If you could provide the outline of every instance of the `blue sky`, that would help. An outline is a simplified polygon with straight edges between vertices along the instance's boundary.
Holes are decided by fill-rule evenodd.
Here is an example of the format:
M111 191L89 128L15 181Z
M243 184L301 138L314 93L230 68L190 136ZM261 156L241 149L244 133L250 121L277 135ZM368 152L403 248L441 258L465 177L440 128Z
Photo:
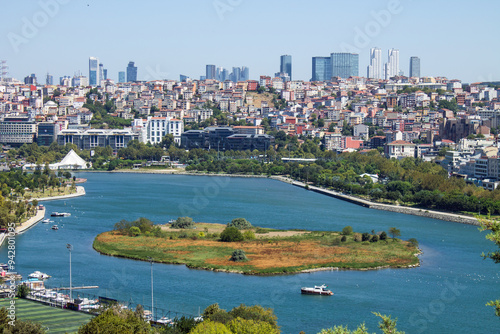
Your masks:
M500 44L496 42L499 31L497 16L500 11L500 1L487 1L375 0L342 1L332 0L186 0L182 1L164 0L135 1L125 0L23 0L3 2L0 38L0 59L8 62L10 75L21 80L31 73L36 73L39 82L45 83L45 75L48 71L56 78L65 75L73 76L77 71L88 77L88 58L95 55L103 63L111 79L117 80L119 71L123 71L132 59L138 67L138 78L142 80L167 78L178 80L180 73L195 78L205 74L205 64L214 64L230 69L234 66L250 66L250 77L256 79L261 75L272 75L279 70L279 56L285 53L293 56L293 79L309 80L311 76L311 57L316 56L328 56L331 52L354 51L360 54L360 75L365 76L371 47L381 47L385 63L388 48L400 49L400 67L407 75L410 55L421 57L421 76L444 76L470 82L500 80L499 54Z

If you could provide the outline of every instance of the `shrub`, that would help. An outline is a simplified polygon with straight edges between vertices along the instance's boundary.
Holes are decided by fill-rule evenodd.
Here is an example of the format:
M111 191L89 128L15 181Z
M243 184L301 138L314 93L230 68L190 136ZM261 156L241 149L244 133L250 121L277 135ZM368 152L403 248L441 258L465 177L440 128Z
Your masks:
M387 234L384 230L380 235L380 237L379 235L380 240L387 240Z
M347 235L351 235L353 232L353 230L351 226L348 226L344 227L342 231L342 235L347 236Z
M141 231L140 231L139 227L135 226L133 226L129 228L129 233L130 235L135 237L140 235Z
M255 233L253 231L249 230L243 233L243 236L245 240L253 240L257 237L255 237Z
M175 222L174 221L171 225L171 228L182 229L189 229L194 228L194 226L193 219L189 217L178 217Z
M183 238L188 238L188 234L185 232L181 232L178 236L178 238L182 239Z
M243 218L236 218L226 225L229 227L235 227L240 230L252 228L252 226L250 222Z
M370 239L370 234L366 232L362 234L362 240L360 241L369 241Z
M341 239L341 242L346 242L347 240L347 239L346 235L343 235Z
M355 242L361 242L362 240L362 235L359 233L355 233L354 236L354 238L353 238Z
M242 234L236 227L230 226L231 227L226 227L220 236L220 240L224 242L228 242L243 241L244 239L243 235Z
M417 240L418 239L412 238L411 238L407 241L410 242L413 246L418 247L419 245L419 244Z
M248 261L248 259L244 251L240 249L238 249L233 252L231 257L230 260L231 261L237 262Z
M370 240L370 242L378 242L379 240L379 236L377 235L373 235Z
M203 232L199 232L198 235L199 237L204 238L205 237L205 233Z

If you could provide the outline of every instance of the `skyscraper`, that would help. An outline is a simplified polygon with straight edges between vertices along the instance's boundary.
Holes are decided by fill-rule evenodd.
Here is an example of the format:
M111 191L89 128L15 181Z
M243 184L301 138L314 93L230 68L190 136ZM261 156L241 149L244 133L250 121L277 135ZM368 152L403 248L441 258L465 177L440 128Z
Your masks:
M99 80L101 83L105 80L104 75L104 68L102 63L100 63L99 66Z
M216 66L214 65L206 65L206 79L216 79Z
M381 77L382 65L382 56L381 49L379 48L371 48L370 53L370 64L367 69L367 78L376 79L380 79Z
M351 53L331 53L331 59L332 77L348 78L352 76L359 76L359 54Z
M231 72L232 80L233 82L237 82L241 80L241 68L239 67L233 67L232 74Z
M125 81L126 75L124 71L120 71L118 74L118 82L120 83L124 83Z
M242 66L241 71L241 81L245 81L249 80L249 68L245 66Z
M412 56L410 59L410 71L409 73L410 77L420 77L420 58L415 56Z
M287 73L290 78L291 81L292 79L292 56L290 55L282 55L280 58L280 73Z
M46 85L53 85L53 76L48 73L47 72L46 79Z
M98 86L100 85L99 76L99 62L98 58L93 57L89 57L89 85L92 86Z
M327 81L331 80L332 74L331 61L331 57L313 57L312 60L312 81Z
M130 61L127 67L127 82L133 82L137 81L137 67L136 67L134 62L132 61Z
M395 49L391 49L389 50L388 51L388 60L386 64L385 65L384 72L384 76L386 80L387 80L395 76L399 75L399 50Z

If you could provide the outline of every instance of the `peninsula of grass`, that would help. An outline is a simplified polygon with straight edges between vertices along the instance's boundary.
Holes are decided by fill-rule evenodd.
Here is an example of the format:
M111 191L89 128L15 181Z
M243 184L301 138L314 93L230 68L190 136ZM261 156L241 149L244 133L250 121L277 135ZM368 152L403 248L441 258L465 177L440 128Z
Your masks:
M171 224L154 225L144 217L134 222L121 221L115 225L115 230L98 234L93 243L93 248L101 254L147 261L152 258L154 262L172 264L184 264L190 268L240 273L254 275L290 274L318 270L325 270L333 268L359 270L386 268L407 268L419 265L418 252L418 245L415 239L408 241L388 237L386 232L370 234L352 233L352 229L345 228L343 232L293 230L281 230L253 227L237 230L237 241L225 241L227 225L203 223L189 223L186 228L172 228ZM234 262L235 254L244 260Z

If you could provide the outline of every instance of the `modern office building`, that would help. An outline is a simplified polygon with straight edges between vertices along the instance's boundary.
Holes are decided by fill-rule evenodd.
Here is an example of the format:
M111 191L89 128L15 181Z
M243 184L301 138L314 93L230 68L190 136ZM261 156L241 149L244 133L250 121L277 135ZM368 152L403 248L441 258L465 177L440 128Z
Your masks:
M124 71L120 71L118 74L118 82L121 83L125 83L126 81L126 75Z
M49 146L54 142L56 141L57 137L57 132L59 128L54 122L39 122L41 123L37 123L37 137L36 141L39 147L40 146Z
M231 79L230 80L234 82L237 82L241 80L241 68L239 67L233 67L231 75L230 74Z
M46 85L53 85L53 76L48 73L47 72L46 79Z
M280 58L280 73L287 73L290 78L291 81L292 79L292 56L290 55L282 55Z
M165 117L151 117L151 116L147 118L147 122L145 127L146 131L146 140L152 144L156 144L160 143L167 134L173 135L175 143L180 144L181 140L181 135L184 131L184 125L182 120Z
M391 78L395 76L398 76L400 71L399 64L399 50L395 49L392 49L388 50L388 60L384 67L384 76L385 80L389 80Z
M359 76L359 54L351 53L331 53L331 59L332 77L336 77L347 78L354 76Z
M327 81L331 80L332 73L331 64L331 57L313 57L312 60L312 81Z
M26 143L27 144L33 143L36 135L36 124L33 120L28 117L18 116L20 117L5 117L3 121L0 122L0 143L13 146L14 147L19 147Z
M37 79L35 74L32 74L24 78L24 83L27 85L36 85L37 83Z
M132 61L130 61L127 67L126 74L127 72L127 82L136 82L137 80L137 67L136 67L134 62Z
M139 140L139 133L134 132L129 128L127 129L99 129L77 130L62 130L57 137L57 141L59 145L65 145L69 143L75 144L80 150L90 150L96 147L103 147L110 146L115 153L121 148L127 147L128 143L132 140Z
M420 58L415 56L413 56L410 58L410 62L409 73L410 77L420 77Z
M214 65L206 65L206 73L205 78L208 79L216 79L216 66Z
M105 80L104 75L104 68L102 63L100 63L99 66L99 82L101 82L101 83Z
M89 84L92 86L98 86L100 85L99 76L99 59L94 57L90 57L89 60Z
M370 61L367 70L367 78L374 79L381 79L382 69L382 52L380 48L371 48L370 51Z
M242 66L241 71L241 81L245 81L249 80L249 68L245 66Z

